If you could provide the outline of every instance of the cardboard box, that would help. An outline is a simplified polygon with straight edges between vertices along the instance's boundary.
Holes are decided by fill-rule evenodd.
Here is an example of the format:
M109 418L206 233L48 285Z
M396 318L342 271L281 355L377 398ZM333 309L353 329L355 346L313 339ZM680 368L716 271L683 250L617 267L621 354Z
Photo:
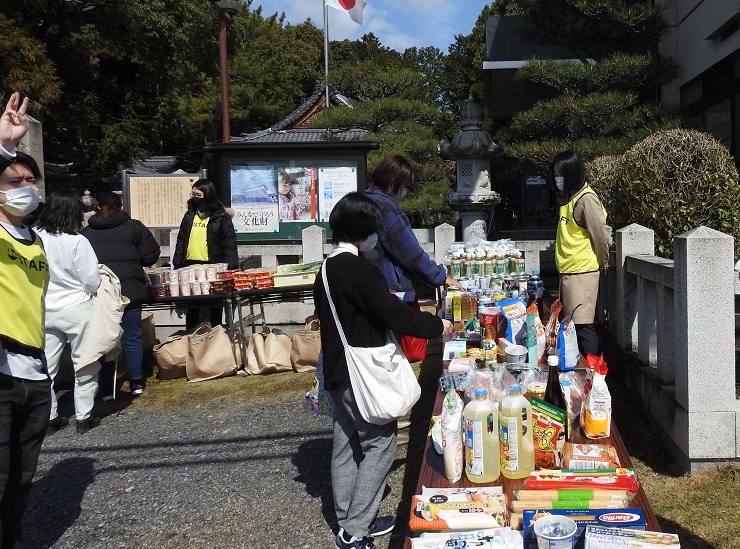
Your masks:
M280 274L276 273L273 275L274 285L276 287L286 287L313 284L316 278L316 271L308 271L310 272Z
M614 547L624 547L648 549L664 549L668 547L674 549L680 549L680 542L677 534L632 529L610 528L589 525L585 532L585 549L610 549Z
M646 527L646 521L641 508L626 508L624 509L563 509L541 510L523 510L523 527L524 549L537 549L537 541L534 531L534 522L539 518L549 515L555 515L566 516L575 521L578 527L576 542L576 548L583 548L584 544L586 527L590 525L605 527L612 527L627 528L644 531Z

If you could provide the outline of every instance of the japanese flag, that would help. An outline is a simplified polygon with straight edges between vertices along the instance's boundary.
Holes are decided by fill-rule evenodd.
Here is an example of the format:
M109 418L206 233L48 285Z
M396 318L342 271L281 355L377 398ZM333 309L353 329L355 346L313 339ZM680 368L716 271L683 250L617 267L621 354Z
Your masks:
M363 14L363 10L366 4L365 0L325 0L325 5L338 10L344 11L349 14L350 18L359 25L362 25Z

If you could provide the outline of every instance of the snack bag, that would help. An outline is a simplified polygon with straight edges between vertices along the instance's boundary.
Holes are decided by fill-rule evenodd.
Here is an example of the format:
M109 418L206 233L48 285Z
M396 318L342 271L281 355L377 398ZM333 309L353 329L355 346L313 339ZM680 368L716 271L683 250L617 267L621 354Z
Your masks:
M527 312L526 305L520 298L512 298L498 303L499 308L506 319L506 339L515 344L526 345L526 318Z
M584 389L584 399L582 405L580 420L580 425L585 435L590 439L606 438L610 436L611 413L612 413L610 393L605 380L608 369L603 357L589 354L586 359L587 377Z
M461 478L464 466L463 461L463 446L464 448L462 422L463 404L462 400L454 389L450 389L445 396L440 422L441 426L443 457L446 478L451 482L457 482Z
M563 307L558 298L552 304L550 311L550 316L547 325L545 326L546 352L543 354L549 354L549 350L557 348L558 333L560 324L559 321L559 315Z
M562 321L559 327L557 345L561 368L561 371L574 370L578 364L580 357L577 340L575 325L573 321L573 313L572 313Z
M526 309L527 313L527 346L529 350L528 359L529 365L535 365L542 361L546 348L546 343L545 328L541 321L538 311L536 303L534 302Z

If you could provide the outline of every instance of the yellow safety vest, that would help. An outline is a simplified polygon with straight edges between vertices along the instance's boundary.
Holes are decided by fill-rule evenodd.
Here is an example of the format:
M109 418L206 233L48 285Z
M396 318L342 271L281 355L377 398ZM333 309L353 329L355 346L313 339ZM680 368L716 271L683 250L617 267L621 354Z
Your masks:
M211 217L201 218L195 213L187 245L186 259L200 261L208 261L207 234L207 226Z
M2 314L0 314L0 334L26 346L43 350L45 345L44 324L44 301L49 279L49 267L40 238L33 232L33 243L24 243L11 236L4 227L0 226L0 301L2 305Z
M599 270L599 263L590 241L587 229L577 224L573 216L575 205L580 198L586 194L595 194L591 187L587 185L576 194L567 204L560 206L556 238L555 254L556 266L559 273L570 274L593 272ZM606 210L602 207L605 222L606 220Z

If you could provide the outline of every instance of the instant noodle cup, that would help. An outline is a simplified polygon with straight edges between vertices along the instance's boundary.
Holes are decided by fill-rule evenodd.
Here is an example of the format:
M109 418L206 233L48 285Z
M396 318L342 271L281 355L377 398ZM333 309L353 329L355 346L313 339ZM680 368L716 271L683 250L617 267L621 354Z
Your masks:
M171 282L169 285L169 290L170 296L175 297L179 296L180 294L180 286L179 282Z
M199 267L195 269L195 276L197 281L207 281L206 274L207 271L205 267Z
M190 285L190 289L191 295L201 295L201 289L200 282L195 281L197 282L191 282Z
M576 540L577 524L571 518L559 515L547 515L536 520L534 524L534 530L538 545L538 549L574 549Z
M190 296L191 294L191 287L189 282L187 282L179 284L180 290L180 295L185 296Z
M200 291L202 295L208 295L210 292L210 282L206 280L202 281L200 281Z
M207 281L211 281L218 280L216 266L210 266L206 268L206 279Z

